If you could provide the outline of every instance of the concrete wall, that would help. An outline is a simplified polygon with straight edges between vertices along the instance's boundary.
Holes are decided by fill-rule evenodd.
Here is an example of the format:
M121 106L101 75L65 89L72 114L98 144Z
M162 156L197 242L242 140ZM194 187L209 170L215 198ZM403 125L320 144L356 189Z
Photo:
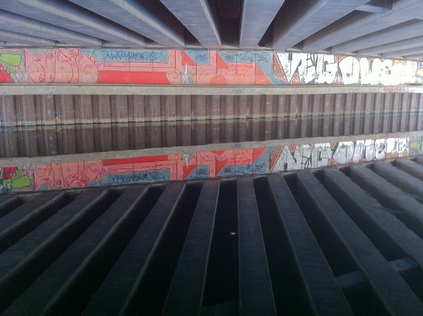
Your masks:
M370 58L323 54L283 53L271 51L177 50L165 49L159 50L92 49L72 48L58 48L46 49L0 49L0 83L41 84L59 83L66 84L149 84L172 85L283 85L318 84L341 85L357 84L368 85L386 85L417 84L422 82L422 66L420 62L374 58Z

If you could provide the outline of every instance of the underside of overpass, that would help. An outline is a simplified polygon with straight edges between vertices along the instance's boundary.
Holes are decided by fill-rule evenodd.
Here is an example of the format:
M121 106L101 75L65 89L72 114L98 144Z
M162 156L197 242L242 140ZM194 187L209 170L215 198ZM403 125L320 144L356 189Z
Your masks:
M204 315L365 314L423 315L423 87L423 0L26 0L0 1L0 313L7 315L38 314Z
M361 56L374 56L396 58L419 59L423 57L422 30L423 4L417 0L320 0L316 1L304 0L150 0L107 0L103 1L89 0L52 1L38 0L16 0L0 2L0 46L5 47L20 47L24 46L43 47L100 47L205 49L260 49L301 51L313 53L321 52L341 54L357 54Z

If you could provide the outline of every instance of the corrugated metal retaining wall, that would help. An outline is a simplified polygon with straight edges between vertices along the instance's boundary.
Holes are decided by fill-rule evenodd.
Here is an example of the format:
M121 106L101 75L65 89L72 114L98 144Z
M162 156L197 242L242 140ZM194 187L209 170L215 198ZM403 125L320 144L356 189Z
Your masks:
M356 94L298 95L290 95L268 96L264 95L246 96L168 96L138 95L134 96L100 95L91 96L73 95L44 95L0 96L0 126L17 126L38 125L131 122L190 120L275 117L296 116L308 116L353 114L418 112L423 111L423 94L399 93L358 93Z
M0 157L26 157L67 154L184 146L279 139L288 139L308 137L342 136L417 131L423 129L423 94L402 94L398 93L376 94L358 94L254 96L119 96L97 95L89 96L73 95L46 95L0 96L0 140L3 144L0 148Z
M355 165L340 170L332 167L314 172L304 171L288 175L275 174L267 176L130 186L118 188L106 188L0 196L0 310L4 315L33 314L106 314L180 315L297 314L382 315L386 314L423 315L423 158L415 160L397 159L393 165L381 161L367 166Z

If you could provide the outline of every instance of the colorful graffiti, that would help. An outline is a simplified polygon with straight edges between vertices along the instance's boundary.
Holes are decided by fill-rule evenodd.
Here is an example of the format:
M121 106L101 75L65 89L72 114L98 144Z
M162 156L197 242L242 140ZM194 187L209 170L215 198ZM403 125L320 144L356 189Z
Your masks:
M21 64L21 56L20 54L3 52L0 50L0 82L11 83L15 82L14 81L11 76L12 74L16 73L16 69L19 69Z
M5 193L9 193L15 190L31 188L31 181L30 177L26 173L26 169L15 167L10 168L0 168L0 192Z
M35 83L102 84L151 84L174 85L247 85L322 84L345 85L349 84L380 85L416 84L423 82L423 67L421 63L410 61L322 54L286 53L267 51L167 50L82 49L78 48L55 48L53 49L0 49L0 83L14 83L31 84Z
M256 148L239 148L239 144L235 144L233 149L217 151L204 151L188 153L178 153L155 156L142 156L131 158L108 159L92 161L66 162L19 166L11 168L4 168L0 170L0 192L34 191L95 186L105 186L144 182L211 178L235 175L258 174L299 170L304 169L364 162L399 157L412 156L422 154L422 145L423 137L388 137L384 138L356 140L352 141L313 143L307 144L273 146Z

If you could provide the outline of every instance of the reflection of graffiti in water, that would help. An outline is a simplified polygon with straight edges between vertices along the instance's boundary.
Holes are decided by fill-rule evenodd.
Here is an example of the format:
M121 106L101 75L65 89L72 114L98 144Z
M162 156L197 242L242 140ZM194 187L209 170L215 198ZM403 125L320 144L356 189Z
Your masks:
M28 175L27 176L22 168L13 167L11 168L0 168L0 193L10 193L10 192L25 188L29 188L31 185L31 181Z
M196 152L155 156L144 156L90 161L68 162L33 165L29 170L22 167L4 168L0 170L0 192L11 192L19 190L40 190L115 185L148 181L162 181L212 178L222 176L289 171L338 165L369 162L377 160L423 154L422 137L418 136L406 137L391 136L395 137L336 142L331 142L251 148L236 148L228 150L214 151L200 151Z
M140 172L132 174L115 175L111 175L110 177L112 182L112 184L116 184L131 183L141 181L148 181L159 180L162 178L160 172L156 171L149 171L145 172Z

